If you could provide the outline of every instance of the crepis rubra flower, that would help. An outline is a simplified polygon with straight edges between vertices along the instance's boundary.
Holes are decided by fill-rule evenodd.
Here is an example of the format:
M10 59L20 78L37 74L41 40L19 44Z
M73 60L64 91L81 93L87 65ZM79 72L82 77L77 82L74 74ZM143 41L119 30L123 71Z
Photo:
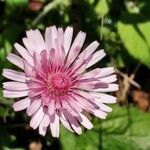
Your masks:
M20 111L26 109L27 115L31 117L30 126L34 129L39 129L39 133L44 136L47 132L47 128L50 128L53 137L59 137L59 129L60 123L69 130L78 134L82 134L81 125L90 130L93 126L89 119L82 113L85 111L102 119L106 118L108 112L113 110L105 104L116 103L116 97L109 95L103 93L108 92L112 92L118 90L118 85L112 82L116 82L116 75L114 75L114 67L98 68L91 70L90 67L102 59L105 55L104 50L96 50L100 44L96 41L95 41L85 48L86 49L81 50L86 37L85 33L80 31L73 42L72 38L73 34L73 27L68 27L64 30L61 28L57 28L53 26L46 28L44 39L39 31L40 30L30 30L26 32L26 37L23 39L24 47L17 43L14 44L15 49L17 50L20 56L10 53L7 58L12 63L21 69L23 71L17 71L9 69L3 69L3 76L11 80L3 83L3 95L7 98L19 98L21 99L13 104L14 111Z

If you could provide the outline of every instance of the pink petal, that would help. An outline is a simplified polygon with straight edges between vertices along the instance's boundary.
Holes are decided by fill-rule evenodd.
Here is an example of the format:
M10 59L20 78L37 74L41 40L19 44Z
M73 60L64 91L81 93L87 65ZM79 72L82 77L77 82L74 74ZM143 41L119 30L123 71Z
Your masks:
M15 91L13 90L17 91L28 90L29 89L26 83L19 82L15 82L9 81L11 82L4 82L3 85L4 89L10 90Z
M41 82L42 83L38 82L35 82L29 81L28 86L30 89L37 89L41 88L39 89L45 88L45 84Z
M51 27L48 27L47 29L46 27L45 36L46 50L48 51L53 47L52 44L53 46L52 39L52 32Z
M32 43L36 45L36 49L37 53L40 53L41 51L46 49L45 43L43 38L39 30L30 30L26 32L27 36L27 37Z
M74 116L78 116L78 113L74 110L73 109L69 104L69 102L68 101L64 99L63 101L62 99L62 107L64 108Z
M96 41L95 41L89 45L85 50L83 50L79 56L79 58L75 61L76 65L81 64L82 64L84 60L89 59L89 57L91 57L93 53L99 45L100 44Z
M92 127L93 129L93 126L91 122L90 122L88 118L81 113L80 114L81 120L77 118L80 123L85 127L90 130Z
M45 93L47 89L43 86L41 84L41 87L31 88L30 92L29 90L29 96L31 93L32 96L30 97L34 97L37 96L41 94L44 94Z
M58 28L58 45L59 53L60 61L63 62L64 62L65 58L66 54L65 56L64 42L64 36L63 29L62 28Z
M106 113L100 110L96 110L92 113L97 117L98 117L102 119L106 119L107 115Z
M3 96L9 98L15 98L24 97L28 95L28 91L13 91L3 90Z
M79 87L77 88L87 90L92 90L102 88L107 88L108 86L109 85L103 82L99 82L101 81L95 83L93 82L94 83L82 82L78 84Z
M30 53L33 57L33 54L36 49L36 45L35 44L34 45L32 41L26 38L23 38L22 40L26 48Z
M81 91L80 94L79 92L80 96L76 94L73 95L74 99L79 103L81 108L87 110L93 110L94 108L92 104L86 99L87 98L82 95L81 96Z
M83 111L82 108L76 100L70 97L68 101L69 104L74 110L78 112L82 112Z
M92 83L94 83L99 81L101 81L96 78L84 78L86 79L82 78L84 79L80 78L78 82L79 83L94 82Z
M40 124L44 116L44 113L42 105L38 110L32 117L30 122L30 126L34 129L36 129Z
M38 54L36 53L34 53L33 58L35 66L35 68L34 68L36 72L36 74L42 78L46 77L46 73L44 71L42 67L42 64L40 63L40 59Z
M84 98L87 99L89 99L94 98L88 93L90 92L84 91L80 91L82 90L78 91L80 90L77 91L78 95L79 95Z
M14 46L20 55L32 65L33 65L33 59L29 52L23 47L19 44L17 43L15 43Z
M27 77L31 77L29 76L34 77L36 74L34 69L33 71L33 67L26 61L24 61L24 66L25 74Z
M84 103L87 104L83 107L86 108L86 106L88 111L92 111L96 109L99 109L99 106L95 102L93 102L93 97L88 92L81 91L79 93L81 95L81 97L83 97L85 100ZM81 100L80 100L80 103L81 103ZM83 100L82 100L83 101ZM87 105L87 106L86 105ZM89 106L88 106L89 105Z
M80 79L84 79L94 77L100 74L101 70L100 68L97 68L88 72L86 72L82 74L84 76Z
M50 117L50 127L52 136L58 138L59 136L59 117L55 112L54 115Z
M91 83L79 83L78 86L79 89L90 90L95 89L95 84Z
M94 97L96 97L94 99L99 102L104 103L109 103L107 104L111 103L109 104L113 103L116 103L116 100L117 98L113 96L107 94L99 93L91 92L90 94Z
M107 83L111 83L116 81L117 80L117 76L116 75L112 75L107 77L101 78L100 77L100 81Z
M75 61L72 66L73 70L75 70L81 66L86 62L85 57L86 53L83 54L85 55L79 55Z
M106 105L101 103L102 102L94 101L95 104L99 106L100 110L104 111L105 112L111 112L112 110L112 108Z
M94 82L95 86L95 89L104 88L108 88L108 84L104 82L99 82L101 81L97 82L97 80L95 84Z
M57 64L60 64L61 62L61 54L62 56L61 51L61 47L59 47L59 43L58 39L55 39L54 44L55 49L57 53L55 56L55 58L57 62Z
M57 50L55 46L55 40L58 40L58 31L56 27L57 26L51 26L50 29L51 27L52 40L52 49L53 47L56 51Z
M80 126L75 117L72 116L69 112L65 111L64 114L65 118L68 120L71 125L71 126L76 133L80 135L81 133L82 135L82 131Z
M104 50L100 50L96 52L93 54L93 55L92 59L91 59L86 67L87 68L91 67L93 65L99 61L104 57L105 57L106 53L105 54Z
M73 34L73 28L71 27L67 27L64 33L64 47L66 55L67 55L70 48L71 43Z
M40 56L41 54L41 60L42 68L43 66L45 73L47 71L48 65L48 54L46 50L42 50L44 51L41 51Z
M90 54L91 56L95 50L96 50L99 45L100 44L96 41L93 42L84 50L83 51L80 55L80 56L84 55L85 52L86 54L85 58L86 60L89 56L90 58Z
M32 90L34 89L28 91L30 92L28 94L30 98L33 98L40 95L41 94L45 92L45 88L41 88L43 89L36 89Z
M97 78L104 77L108 76L114 73L114 68L112 67L105 67L107 68L102 68L100 69L100 73L96 75Z
M75 60L79 53L81 48L82 48L84 42L86 37L86 34L85 33L80 31L77 35L70 49L68 56L68 61L67 61L69 64L73 62Z
M78 46L82 48L83 45L86 37L86 33L80 31L77 35L70 49L70 55L69 53L70 57L73 53L74 54L73 50L76 49L74 48Z
M14 103L13 106L14 111L20 111L25 109L30 106L31 101L28 96L27 98L20 100Z
M55 100L54 99L50 99L49 105L48 108L48 112L51 116L52 115L55 113L55 108L56 108L55 104Z
M61 115L60 120L63 126L72 132L74 132L72 129L71 125L69 123L64 116L64 114L62 112Z
M47 114L45 114L39 126L39 133L44 136L45 136L47 129L48 125L49 127L50 122L49 115Z
M54 48L53 48L49 51L49 55L51 64L57 64L56 56L56 52Z
M62 45L64 48L64 36L63 29L62 28L58 28L58 39L59 45L59 49L61 49Z
M80 92L80 96L81 95L85 97L86 100L87 98L87 104L88 102L91 106L92 104L92 108L88 110L94 111L92 110L96 109L100 109L107 112L111 112L112 110L113 109L105 105L98 101L97 100L95 97L90 95L89 93L85 92L81 91L83 92Z
M7 78L15 81L26 82L25 80L26 78L24 73L22 72L15 71L10 69L3 69L3 71L2 75Z
M67 62L66 66L67 65L69 65L75 60L79 53L81 49L79 46L77 46L72 50L72 54L70 51Z
M86 67L89 62L90 61L92 57L88 57L90 58L84 60L80 67L76 70L76 73L81 74L86 70Z
M8 60L15 65L21 68L22 69L24 69L23 59L20 57L14 54L10 53L9 54L7 57Z
M27 108L27 112L28 116L30 116L36 113L36 111L40 108L41 104L41 99L37 99L35 100L31 103L30 107Z
M119 88L117 84L108 84L108 88L101 88L92 90L92 91L101 92L113 92L118 90Z
M43 86L44 82L44 81L39 78L34 77L30 77L30 81L38 84L42 84Z

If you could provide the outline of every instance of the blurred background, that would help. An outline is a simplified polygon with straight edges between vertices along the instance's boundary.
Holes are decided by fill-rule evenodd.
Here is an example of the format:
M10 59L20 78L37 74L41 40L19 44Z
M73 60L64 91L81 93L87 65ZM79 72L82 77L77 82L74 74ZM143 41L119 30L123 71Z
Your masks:
M150 0L0 0L0 74L3 68L12 68L16 69L14 65L10 64L6 59L7 54L12 51L16 53L13 46L14 42L18 42L22 45L22 39L25 35L25 30L37 28L43 33L45 28L50 25L63 26L64 28L69 25L73 26L75 30L74 34L81 30L85 31L87 35L85 47L92 41L97 40L101 43L99 47L105 49L107 56L104 60L96 64L94 67L115 66L118 77L118 83L121 89L113 95L116 95L118 99L118 104L112 105L113 109L106 120L101 120L88 115L95 127L90 131L83 129L83 133L80 137L68 131L63 127L61 127L60 139L53 139L48 131L46 137L40 136L37 131L33 131L29 126L29 118L25 115L25 111L15 113L11 106L14 102L14 99L5 99L2 95L2 82L6 80L0 75L0 150L63 150L150 150L150 74Z

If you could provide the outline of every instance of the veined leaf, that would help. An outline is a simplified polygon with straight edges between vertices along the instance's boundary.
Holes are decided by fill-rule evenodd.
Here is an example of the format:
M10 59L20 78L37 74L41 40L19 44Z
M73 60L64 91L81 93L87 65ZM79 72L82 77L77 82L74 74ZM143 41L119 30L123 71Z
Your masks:
M106 120L102 120L96 119L94 124L94 128L90 131L84 131L82 135L78 136L70 132L63 128L62 130L61 137L61 142L63 150L94 150L130 150L128 149L137 150L148 150L150 147L150 142L149 144L150 136L150 115L147 113L142 112L136 108L132 107L133 106L127 107L121 107L117 105L113 107L113 112L111 113L110 114Z

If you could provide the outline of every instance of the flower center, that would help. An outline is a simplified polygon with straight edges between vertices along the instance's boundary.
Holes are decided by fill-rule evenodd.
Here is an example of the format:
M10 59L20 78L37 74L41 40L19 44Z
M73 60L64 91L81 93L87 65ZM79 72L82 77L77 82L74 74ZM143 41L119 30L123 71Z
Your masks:
M69 77L64 74L58 73L59 74L50 75L48 76L48 80L47 84L48 90L51 94L57 96L66 94L68 92L69 88L71 85L71 81L70 77Z

